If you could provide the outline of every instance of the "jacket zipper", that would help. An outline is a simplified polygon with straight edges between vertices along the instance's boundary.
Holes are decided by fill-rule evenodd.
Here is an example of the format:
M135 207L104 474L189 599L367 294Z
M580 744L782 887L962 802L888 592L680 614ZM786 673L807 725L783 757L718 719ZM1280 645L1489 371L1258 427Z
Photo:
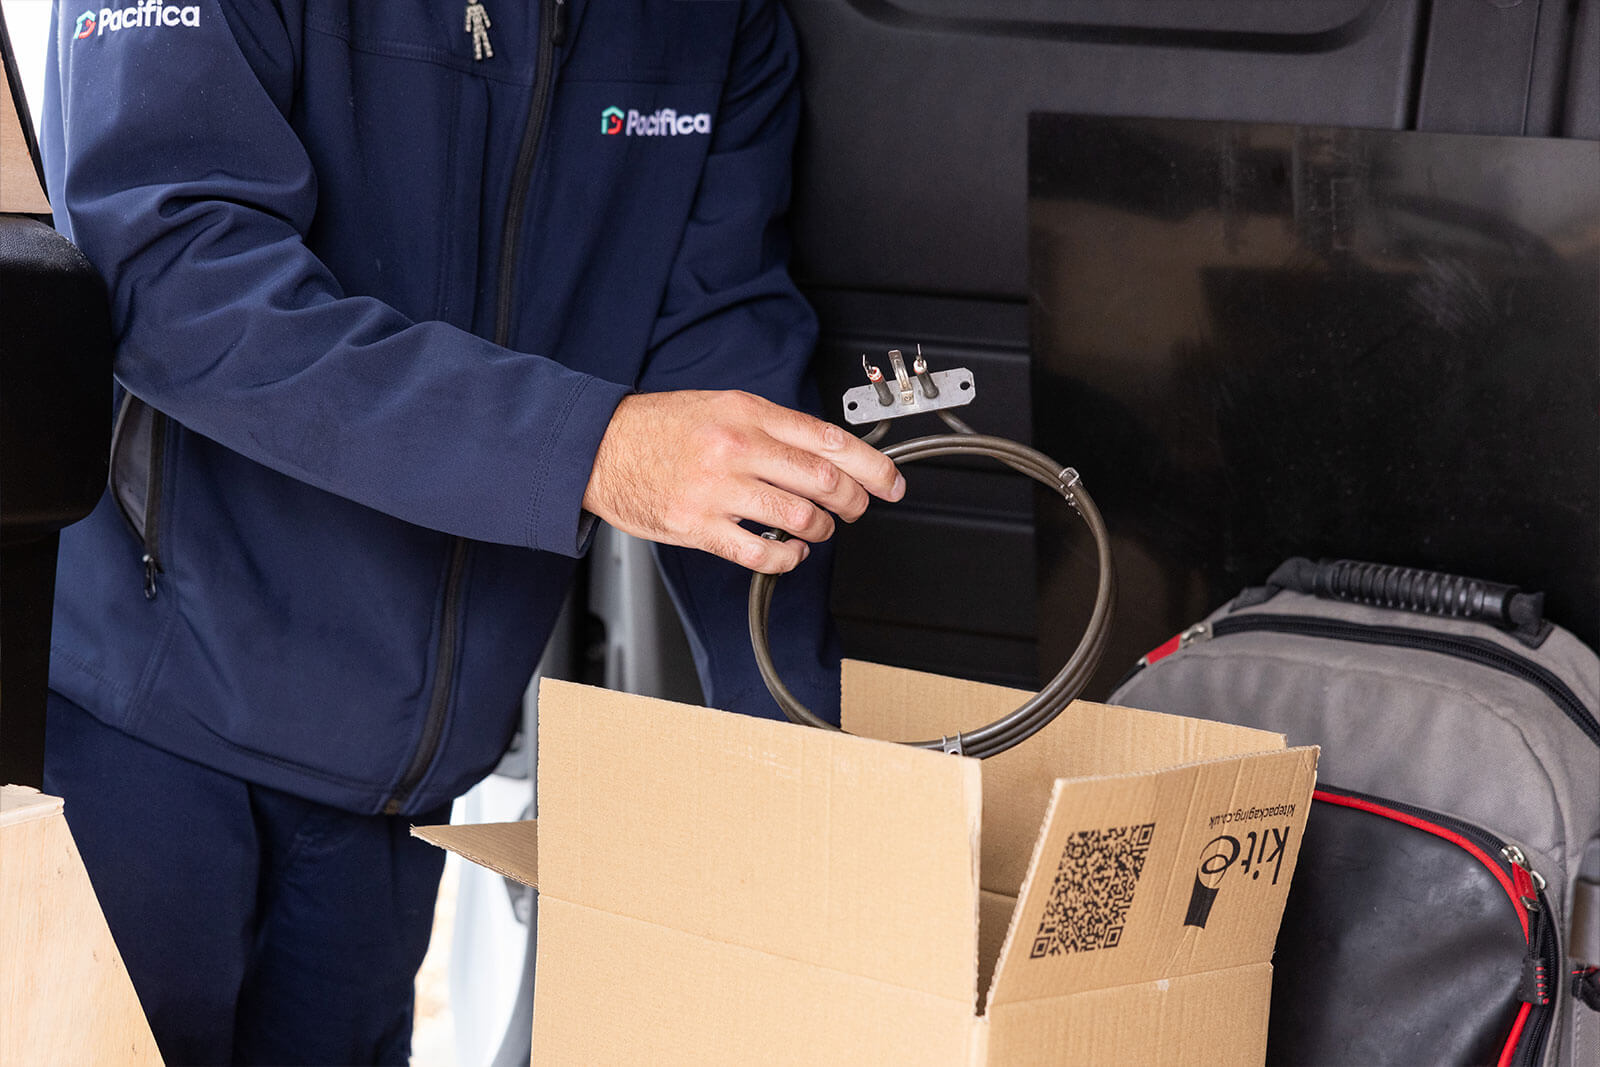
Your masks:
M1541 690L1590 741L1600 746L1600 723L1556 673L1489 640L1386 625L1366 625L1325 618L1264 614L1247 614L1218 619L1209 624L1197 624L1144 657L1140 666L1146 666L1198 641L1245 632L1264 631L1421 650L1447 655L1484 666L1523 680Z
M150 448L145 475L143 521L138 521L130 514L114 484L111 495L124 520L141 543L144 593L147 600L155 599L157 592L157 576L163 572L160 560L160 530L161 496L163 490L167 419L164 413L139 401L132 393L125 393L114 424L110 452L112 459L109 476L114 481L117 476L116 458L123 447L122 437L129 432L129 421L135 417L134 405L141 405L150 415Z
M537 59L539 78L520 145L512 181L500 251L494 343L503 346L508 343L514 292L518 242L530 182L545 123L548 97L554 81L552 65L554 48L565 41L566 23L565 0L541 0L540 11L541 31Z
M1552 983L1559 980L1560 953L1543 878L1531 868L1521 848L1471 823L1418 806L1324 785L1314 790L1313 800L1359 810L1396 821L1456 844L1487 869L1506 892L1523 931L1528 951L1524 958L1521 991L1522 1006L1508 1034L1497 1067L1531 1067L1540 1061L1555 1010Z
M536 84L515 166L499 255L499 271L494 342L504 347L509 340L519 232L545 122L554 78L554 49L565 42L566 24L565 0L541 0ZM444 592L434 681L417 749L400 781L382 809L385 814L398 814L429 768L437 752L454 683L458 651L461 584L469 553L469 541L457 536L452 540Z
M145 510L144 553L141 561L144 568L144 593L147 600L154 600L157 593L157 575L162 574L161 557L161 516L164 475L167 418L164 413L152 409L150 466Z

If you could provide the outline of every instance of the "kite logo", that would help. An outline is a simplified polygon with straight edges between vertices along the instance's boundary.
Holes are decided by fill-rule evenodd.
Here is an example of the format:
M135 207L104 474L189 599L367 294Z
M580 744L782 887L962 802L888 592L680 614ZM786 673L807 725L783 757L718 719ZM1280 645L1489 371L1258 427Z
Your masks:
M1266 864L1272 863L1271 884L1277 885L1286 847L1292 833L1292 825L1286 824L1281 827L1267 825L1259 833L1253 830L1244 835L1244 840L1231 835L1219 835L1204 846L1195 876L1184 925L1204 928L1224 877L1232 866L1242 858L1241 871L1253 881L1259 879ZM1292 814L1293 805L1282 805L1264 809L1242 809L1213 818L1252 818L1257 810L1277 812L1285 808Z
M623 133L625 113L620 108L613 106L605 109L602 113L602 135L615 135Z
M94 34L97 24L95 14L91 11L86 11L77 18L76 25L75 38L81 40Z

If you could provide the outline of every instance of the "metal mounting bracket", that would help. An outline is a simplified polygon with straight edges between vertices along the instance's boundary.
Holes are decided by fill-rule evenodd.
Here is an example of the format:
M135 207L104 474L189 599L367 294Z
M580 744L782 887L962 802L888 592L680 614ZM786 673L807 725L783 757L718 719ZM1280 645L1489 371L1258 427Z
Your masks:
M887 353L896 378L893 384L887 380L880 369L868 363L864 354L862 360L869 384L847 390L843 395L844 418L851 425L868 424L915 414L928 413L969 404L976 398L975 379L970 369L962 368L930 372L920 353L913 362L913 373L907 374L903 354L897 349Z

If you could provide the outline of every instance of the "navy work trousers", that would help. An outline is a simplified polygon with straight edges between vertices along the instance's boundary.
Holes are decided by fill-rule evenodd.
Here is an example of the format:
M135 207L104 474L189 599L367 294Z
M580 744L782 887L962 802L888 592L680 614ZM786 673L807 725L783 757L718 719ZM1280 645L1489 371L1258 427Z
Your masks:
M448 822L448 807L409 818L352 814L233 778L157 749L109 727L56 693L49 694L45 791L64 797L66 818L165 1061L169 1064L406 1064L409 1056L415 975L426 952L444 852L409 836L409 824Z

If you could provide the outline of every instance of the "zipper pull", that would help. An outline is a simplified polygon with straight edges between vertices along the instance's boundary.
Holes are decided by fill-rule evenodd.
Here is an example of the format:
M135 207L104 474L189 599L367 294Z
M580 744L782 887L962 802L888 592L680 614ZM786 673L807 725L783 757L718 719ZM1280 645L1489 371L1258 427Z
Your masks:
M1208 622L1201 622L1191 626L1140 658L1137 665L1141 667L1147 667L1198 641L1210 640L1213 636L1212 628Z
M147 553L142 556L142 561L144 569L144 595L147 600L154 600L157 592L156 577L160 572L159 566L152 555Z
M478 0L469 0L465 8L464 31L471 36L474 47L474 60L480 62L495 55L487 32L492 27L492 23L483 4Z
M1512 867L1513 888L1528 911L1540 911L1539 895L1546 887L1546 880L1529 866L1525 853L1516 844L1507 844L1500 851Z
M554 9L552 21L551 39L552 45L561 46L565 44L567 32L567 13L566 0L554 0Z
M1551 1004L1549 977L1543 961L1532 950L1524 957L1519 994L1520 998L1526 1003L1543 1006Z
M1501 848L1501 855L1511 864L1514 890L1529 913L1528 951L1523 962L1519 995L1522 1000L1533 1005L1546 1006L1551 1003L1549 975L1541 948L1542 938L1537 931L1537 924L1542 921L1539 895L1547 885L1546 880L1530 867L1526 854L1518 845L1508 843Z

